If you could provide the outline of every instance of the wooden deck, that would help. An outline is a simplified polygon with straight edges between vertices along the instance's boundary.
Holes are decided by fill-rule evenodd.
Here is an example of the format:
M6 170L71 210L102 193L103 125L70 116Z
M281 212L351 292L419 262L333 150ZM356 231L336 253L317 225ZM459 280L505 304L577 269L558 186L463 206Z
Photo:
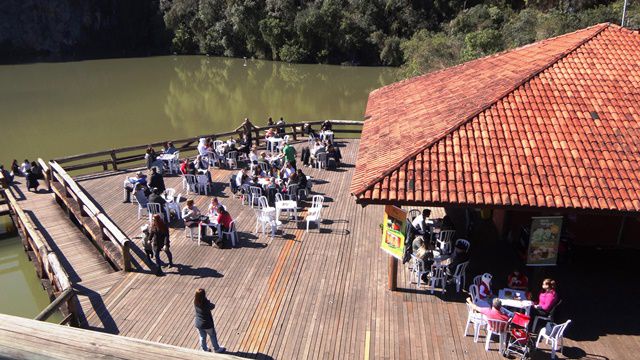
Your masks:
M216 305L214 316L220 342L234 355L256 358L305 359L500 359L495 342L489 352L462 334L467 315L463 294L431 295L407 282L406 266L399 265L399 292L387 291L387 255L379 249L382 206L359 207L348 193L359 140L342 141L342 151L345 165L335 171L302 168L315 179L313 191L326 197L321 230L303 231L305 223L285 222L284 233L274 238L255 234L255 218L252 209L231 196L227 185L231 171L215 170L211 173L216 184L214 193L229 210L236 222L240 237L240 247L220 249L214 246L200 246L185 237L182 229L175 222L171 231L171 247L177 268L165 269L166 276L156 277L145 259L139 239L133 247L134 272L115 275L103 274L80 284L95 294L92 304L95 311L86 314L87 327L115 334L190 348L198 348L198 337L193 325L193 293L201 286ZM137 220L137 204L122 204L122 182L125 172L119 171L85 177L79 182L118 226L131 238L137 237L146 219ZM589 359L632 359L632 349L640 349L638 333L631 336L618 334L603 336L593 341L566 340L565 346L581 349ZM211 196L194 196L197 206L205 211ZM166 177L166 186L181 189L180 177ZM548 358L548 353L538 353L537 358Z
M94 311L94 306L99 306L101 297L109 290L111 286L121 280L124 273L115 271L107 261L102 257L97 249L80 229L70 220L65 211L56 202L50 193L41 188L38 193L27 191L24 178L18 179L9 189L17 200L20 207L30 218L36 229L51 249L57 256L71 283L76 284L79 290L78 299L82 309L81 315Z

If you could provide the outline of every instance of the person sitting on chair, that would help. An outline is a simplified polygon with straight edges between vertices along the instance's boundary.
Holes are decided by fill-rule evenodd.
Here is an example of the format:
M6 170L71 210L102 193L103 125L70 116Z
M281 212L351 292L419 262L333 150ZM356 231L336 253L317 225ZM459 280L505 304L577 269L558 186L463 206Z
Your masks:
M174 144L170 141L168 141L165 145L163 151L164 154L172 155L178 151L174 146Z
M198 207L194 205L193 198L186 201L186 206L182 210L182 217L185 223L185 227L194 228L198 227L200 223L201 212Z
M34 188L34 192L38 192L39 183L37 177L32 170L33 169L30 169L26 170L26 180L27 188L29 191Z
M534 315L548 316L551 310L558 300L557 294L555 290L556 284L554 280L548 278L543 280L542 287L542 291L539 295L538 303L533 306Z
M522 290L528 290L528 279L526 275L525 275L517 269L507 276L507 287L511 289Z
M478 288L478 299L479 297L478 305L484 307L489 307L490 301L494 297L491 289L491 285L492 275L488 273L484 273L481 278L481 282Z
M140 171L138 171L135 177L129 177L125 179L124 186L124 198L123 202L126 203L130 202L130 196L132 191L139 185L145 188L147 187L147 177Z
M485 307L479 306L473 303L472 299L469 296L466 301L474 311L478 312L486 316L488 319L492 320L509 321L509 316L503 313L502 305L501 301L497 298L492 299L491 307Z
M454 248L454 252L451 258L450 263L447 267L447 276L454 276L457 266L465 262L469 261L470 256L469 255L468 250L461 242L457 242Z
M429 237L430 233L429 232L430 227L428 226L426 222L428 218L429 218L431 214L431 210L427 208L425 208L420 215L416 216L416 218L412 221L412 225L418 234Z

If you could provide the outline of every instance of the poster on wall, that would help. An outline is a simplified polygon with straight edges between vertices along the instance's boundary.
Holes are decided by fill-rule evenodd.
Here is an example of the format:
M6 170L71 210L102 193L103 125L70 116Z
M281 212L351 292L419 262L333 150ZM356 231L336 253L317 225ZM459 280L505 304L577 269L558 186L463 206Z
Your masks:
M407 212L400 208L386 204L385 209L383 223L381 249L398 259L402 259L404 252L404 247L406 232L406 220Z
M532 217L529 245L527 259L527 266L555 266L557 262L559 244L562 225L562 217L559 216L555 217Z

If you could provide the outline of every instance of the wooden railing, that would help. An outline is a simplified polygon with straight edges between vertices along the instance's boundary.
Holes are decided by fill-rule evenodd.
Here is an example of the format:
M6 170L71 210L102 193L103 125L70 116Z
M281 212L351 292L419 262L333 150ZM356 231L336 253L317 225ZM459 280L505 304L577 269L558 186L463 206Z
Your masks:
M25 249L34 263L37 274L39 278L47 280L51 287L49 291L56 295L63 293L71 289L71 283L68 275L62 266L56 254L51 250L46 241L22 209L10 190L6 189L0 191L10 208L16 225L20 232ZM63 301L59 301L55 309L50 312L60 309L67 320L73 325L77 325L77 316L78 306L75 294L71 295L66 294Z
M94 202L67 173L58 163L52 160L49 164L51 182L50 186L57 201L67 209L74 216L85 232L94 242L102 252L105 258L111 262L118 270L131 271L131 257L130 252L131 240L98 208Z
M145 149L150 146L156 148L164 145L168 141L162 141L149 144L132 146L64 157L53 159L59 164L64 166L67 171L72 171L100 167L104 170L108 170L110 166L114 170L118 170L121 164L143 162ZM306 139L303 129L303 124L309 124L318 131L319 125L325 121L312 121L270 126L257 127L249 122L244 123L234 131L199 136L175 140L170 140L181 153L185 154L196 150L199 138L226 139L239 136L246 129L250 129L255 145L261 146L265 139L264 133L271 128L285 128L285 135L290 135L296 142L300 137ZM333 126L333 132L337 134L356 134L361 132L363 121L339 120L330 120Z

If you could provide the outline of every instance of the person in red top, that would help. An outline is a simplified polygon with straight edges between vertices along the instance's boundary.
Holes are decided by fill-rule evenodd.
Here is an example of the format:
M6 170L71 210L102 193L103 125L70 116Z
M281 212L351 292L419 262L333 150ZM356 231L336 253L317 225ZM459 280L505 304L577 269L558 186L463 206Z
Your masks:
M481 278L480 284L478 288L479 305L487 308L490 306L490 302L493 296L491 289L491 285L492 275L488 273L484 273Z
M507 281L507 287L511 289L521 290L525 290L525 292L528 288L528 277L518 270L515 270L508 276Z
M231 227L231 223L233 220L230 215L222 205L220 205L217 210L218 214L217 223L221 226L221 230L225 232L229 231Z
M477 312L481 313L487 317L487 319L495 320L508 321L510 317L506 315L501 311L502 307L501 301L497 298L493 299L491 308L485 307L481 307L473 303L470 297L466 299L466 300L473 310Z

